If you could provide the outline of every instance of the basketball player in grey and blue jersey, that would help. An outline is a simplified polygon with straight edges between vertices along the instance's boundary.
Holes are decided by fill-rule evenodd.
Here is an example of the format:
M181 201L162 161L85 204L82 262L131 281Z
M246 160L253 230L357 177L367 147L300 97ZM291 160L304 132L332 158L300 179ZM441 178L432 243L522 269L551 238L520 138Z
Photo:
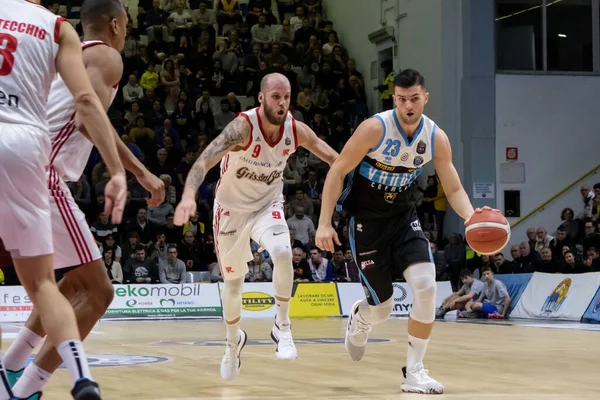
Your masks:
M428 375L423 366L423 360L435 318L436 294L435 269L428 242L424 235L416 213L415 194L417 187L415 181L428 161L433 161L447 197L454 210L466 221L475 212L452 163L451 149L447 136L433 121L422 113L429 96L426 90L423 76L414 70L405 70L395 77L394 97L395 109L383 112L363 122L357 129L328 173L324 187L319 226L316 236L317 247L334 252L334 243L341 245L331 222L333 212L338 199L338 209L351 217L349 229L351 245L367 298L355 304L349 318L346 336L346 348L353 360L360 360L363 356L371 327L386 320L393 310L392 273L402 273L413 291L413 304L408 324L408 342L407 365L403 369L404 381L401 387L403 391L419 393L443 393L445 387ZM347 174L346 188L342 194L344 178Z

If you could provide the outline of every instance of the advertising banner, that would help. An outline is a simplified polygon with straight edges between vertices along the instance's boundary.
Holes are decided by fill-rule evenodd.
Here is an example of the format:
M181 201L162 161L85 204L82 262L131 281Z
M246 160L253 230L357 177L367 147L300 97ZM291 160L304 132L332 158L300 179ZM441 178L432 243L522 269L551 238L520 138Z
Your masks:
M591 323L600 323L600 287L596 293L589 305L580 322Z
M206 284L154 285L130 284L128 285L114 285L115 296L103 319L128 319L193 318L213 318L222 316L221 303L217 284Z
M361 283L338 283L337 286L341 307L341 315L345 317L349 316L350 313L355 302L361 300L365 298L365 292L363 288Z
M495 275L495 279L497 279L504 283L507 288L511 301L508 311L509 315L516 306L522 294L525 290L533 274L531 273L524 273L522 274L499 274Z
M290 307L290 317L294 318L303 317L322 317L339 316L341 312L336 283L300 283L294 285Z
M276 309L273 285L272 283L244 283L242 297L242 319L274 319L276 314ZM223 283L219 283L219 294L222 295L223 289Z
M3 286L0 290L0 322L25 322L28 318L33 308L33 305L22 286Z
M519 318L554 319L579 321L590 304L600 284L600 273L570 274L550 274L535 272L510 317Z
M394 282L393 287L394 307L392 312L392 316L403 317L408 317L412 308L413 298L412 292L409 286L406 282ZM452 289L450 283L446 281L442 282L437 282L436 301L436 307L440 307L444 299L452 293Z

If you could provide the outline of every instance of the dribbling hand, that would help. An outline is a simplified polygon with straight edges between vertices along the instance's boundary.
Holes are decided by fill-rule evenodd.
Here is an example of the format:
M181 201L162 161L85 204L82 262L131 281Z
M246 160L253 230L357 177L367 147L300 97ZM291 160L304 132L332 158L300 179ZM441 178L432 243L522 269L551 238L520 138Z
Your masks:
M120 173L113 176L106 185L104 190L105 204L104 213L107 215L111 215L111 220L113 224L120 224L121 222L127 196L127 184L125 174Z
M316 233L315 242L316 246L322 250L328 251L334 254L335 250L334 243L341 246L337 233L331 225L327 226L320 225Z
M149 173L145 173L137 179L140 185L150 193L150 198L146 199L149 207L157 207L161 205L165 199L165 189L164 182L160 179L154 175Z
M191 198L183 196L181 201L176 208L174 219L174 224L178 226L182 226L189 221L190 217L195 214L196 210L196 203L194 198Z
M484 211L490 211L500 213L500 210L498 209L494 209L488 206L485 206L481 208L476 208L474 211L474 213L480 213ZM471 218L470 216L467 220L465 220L464 224L466 227Z

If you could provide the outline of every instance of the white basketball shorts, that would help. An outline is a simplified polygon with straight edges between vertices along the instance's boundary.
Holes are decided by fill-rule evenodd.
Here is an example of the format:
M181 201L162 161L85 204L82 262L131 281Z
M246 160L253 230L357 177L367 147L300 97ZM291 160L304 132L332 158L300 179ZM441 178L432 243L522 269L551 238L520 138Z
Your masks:
M52 224L52 235L54 243L54 269L77 266L101 259L101 255L97 244L86 220L85 216L76 203L67 185L59 176L54 168L50 167L47 173L48 185L50 192L50 205Z
M215 248L223 280L229 280L244 277L248 271L247 263L253 259L250 244L251 239L263 246L260 239L268 229L275 226L283 226L288 229L284 213L284 205L279 201L274 202L260 211L252 213L239 213L223 208L215 201L214 207L213 226Z
M6 248L11 254L13 258L26 258L53 254L53 243L51 229L51 218L45 167L48 163L51 146L48 134L40 129L26 125L0 123L0 236Z

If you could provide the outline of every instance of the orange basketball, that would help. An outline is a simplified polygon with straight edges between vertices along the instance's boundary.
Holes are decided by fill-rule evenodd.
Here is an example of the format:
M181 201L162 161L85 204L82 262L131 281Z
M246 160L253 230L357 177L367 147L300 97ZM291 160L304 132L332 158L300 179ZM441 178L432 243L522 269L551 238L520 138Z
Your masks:
M506 245L510 238L510 225L504 216L499 212L491 210L482 210L482 212L478 212L473 215L466 226L466 238L468 243L473 250L484 255L492 255L501 251Z

